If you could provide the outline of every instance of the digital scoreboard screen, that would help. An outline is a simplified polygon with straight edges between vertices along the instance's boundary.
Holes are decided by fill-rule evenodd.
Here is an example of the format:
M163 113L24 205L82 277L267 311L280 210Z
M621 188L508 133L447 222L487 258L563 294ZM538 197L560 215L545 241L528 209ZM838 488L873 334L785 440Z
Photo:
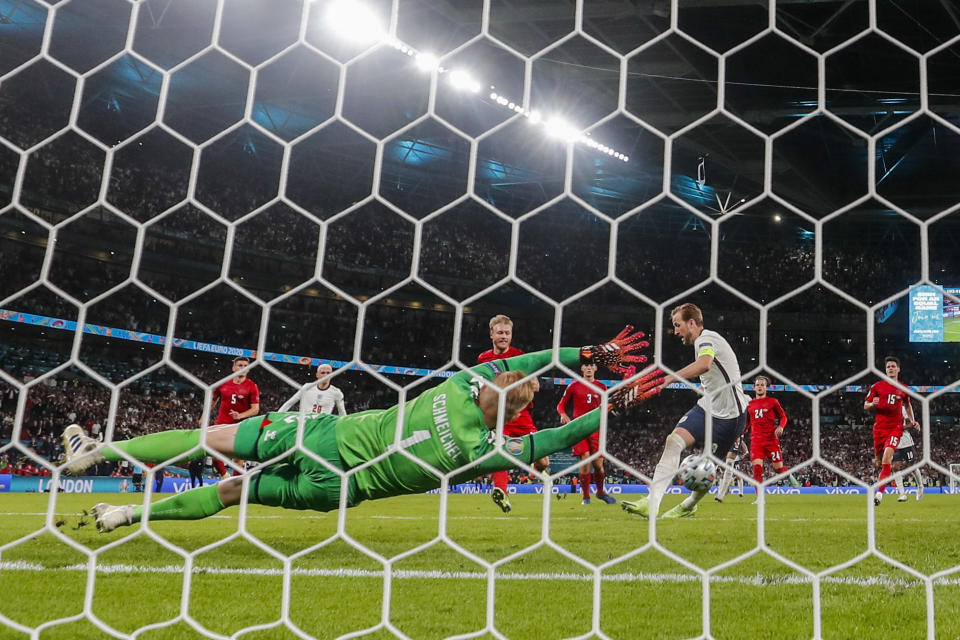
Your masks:
M928 285L912 288L909 295L909 338L911 342L960 342L960 288L947 288L942 290Z

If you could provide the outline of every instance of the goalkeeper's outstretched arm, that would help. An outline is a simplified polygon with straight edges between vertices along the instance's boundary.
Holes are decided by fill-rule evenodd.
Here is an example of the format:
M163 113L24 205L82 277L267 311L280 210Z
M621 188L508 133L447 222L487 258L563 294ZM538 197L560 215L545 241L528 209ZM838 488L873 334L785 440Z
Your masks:
M516 465L515 459L527 464L566 448L570 447L586 438L598 429L600 424L601 410L598 408L583 415L560 427L544 430L519 438L509 438L502 449L512 457L499 454L485 460L476 467L472 468L462 476L469 477L512 468ZM610 414L616 415L647 400L660 392L665 374L657 368L614 392L610 397L607 409Z
M614 338L604 344L579 347L561 347L557 352L557 361L572 369L576 369L582 364L594 364L605 367L612 372L627 376L634 375L636 363L646 363L647 357L637 353L650 345L643 338L645 333L636 331L629 324ZM510 371L521 371L530 373L549 365L553 359L554 351L549 349L495 361L472 367L469 372L459 375L468 375L472 374L491 379L499 373Z

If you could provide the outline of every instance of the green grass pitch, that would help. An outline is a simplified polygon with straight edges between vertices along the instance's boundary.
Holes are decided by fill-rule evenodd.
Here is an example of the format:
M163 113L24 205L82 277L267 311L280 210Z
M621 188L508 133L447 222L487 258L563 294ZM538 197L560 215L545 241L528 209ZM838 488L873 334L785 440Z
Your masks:
M103 535L74 515L99 499L115 500L118 496L62 495L54 506L61 524L56 535L42 530L48 495L3 494L0 507L0 614L49 640L111 639L82 615L89 595L89 612L120 635L153 625L135 637L145 640L199 639L205 637L180 615L183 609L194 624L226 637L255 624L264 627L238 636L253 640L300 638L282 623L285 598L284 557L290 557L289 620L305 633L323 639L369 629L363 638L396 638L391 627L411 638L433 639L484 631L489 619L501 634L516 639L592 637L594 614L600 631L610 638L768 638L777 640L815 637L814 586L802 573L762 551L729 566L718 568L758 547L757 505L732 495L721 505L707 497L694 519L658 521L659 548L648 544L648 523L608 504L581 505L576 498L551 499L548 517L541 496L514 496L514 512L503 516L485 495L450 496L446 534L465 551L497 565L497 579L491 583L483 566L440 539L439 496L411 496L366 503L347 512L346 534L370 549L364 554L336 536L337 515L250 507L242 535L237 507L202 522L155 522L152 536L138 526ZM960 637L960 573L948 573L960 565L958 496L934 495L900 504L890 494L876 513L875 532L878 550L928 577L939 572L928 598L925 580L868 554L868 506L866 496L768 496L762 534L771 549L816 573L846 562L820 583L821 636L839 639L879 638L896 629L896 638ZM13 625L0 623L0 639L30 638ZM189 575L183 569L190 561L164 544L198 552ZM88 555L66 541L96 552L97 573L87 572ZM711 572L709 585L677 556ZM384 562L392 561L391 579L385 585ZM610 562L595 581L592 567ZM578 560L562 555L553 544L574 553ZM668 495L666 509L679 499ZM703 602L709 592L709 615Z
M944 318L944 342L960 342L960 317Z

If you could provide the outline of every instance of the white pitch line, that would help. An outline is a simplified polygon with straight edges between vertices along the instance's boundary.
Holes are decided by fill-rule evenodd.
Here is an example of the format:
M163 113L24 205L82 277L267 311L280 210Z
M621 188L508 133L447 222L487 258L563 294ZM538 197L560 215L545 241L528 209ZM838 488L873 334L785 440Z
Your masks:
M752 576L711 576L710 583L729 583L760 587L786 585L805 585L813 583L807 576L792 575L770 576L756 574ZM698 583L703 579L700 575L673 573L619 573L600 575L603 582ZM829 576L822 579L821 583L867 587L919 587L923 585L923 581L875 576L863 578L849 578ZM467 580L487 580L489 575L485 572L462 572L395 570L391 573L394 579ZM385 573L381 570L340 568L336 569L291 569L291 576L342 578L383 578ZM594 576L590 574L562 572L558 573L495 573L496 580L567 581L593 582ZM183 574L183 565L146 566L142 565L113 564L96 566L96 572L103 574L131 574L142 573L165 574ZM18 561L14 562L0 562L0 571L58 572L87 572L88 564L77 564L59 567L47 567L35 562ZM255 568L194 567L194 574L267 576L283 576L282 569ZM960 578L947 579L941 578L934 581L935 585L960 586Z
M765 517L764 522L786 522L790 523L809 522L827 522L831 523L844 522L866 523L866 516L859 518L841 518L827 517L821 518ZM336 519L335 513L328 514L291 514L265 515L247 514L247 520L272 519L306 519L317 520ZM501 520L508 521L543 520L540 516L511 516L448 516L447 521L468 521L479 520L484 521ZM438 521L440 516L407 516L350 514L349 519L356 521L367 519L398 520L423 520ZM897 518L898 523L943 523L956 524L957 518ZM0 516L19 517L25 516L45 517L47 512L0 512ZM745 518L710 518L710 522L733 522L756 521L752 516ZM597 518L585 516L566 517L561 515L555 517L564 521L585 521L596 522ZM238 520L239 515L211 515L204 519ZM78 517L78 513L55 513L56 517ZM639 518L626 518L625 522L640 522Z

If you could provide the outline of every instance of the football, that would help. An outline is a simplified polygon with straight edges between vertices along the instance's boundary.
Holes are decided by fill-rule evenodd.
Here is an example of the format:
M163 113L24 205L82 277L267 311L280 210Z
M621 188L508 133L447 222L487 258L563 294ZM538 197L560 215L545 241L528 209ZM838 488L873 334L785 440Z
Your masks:
M716 476L716 465L707 457L695 454L686 457L681 463L678 473L681 482L684 486L692 491L704 491L710 488L714 484Z

